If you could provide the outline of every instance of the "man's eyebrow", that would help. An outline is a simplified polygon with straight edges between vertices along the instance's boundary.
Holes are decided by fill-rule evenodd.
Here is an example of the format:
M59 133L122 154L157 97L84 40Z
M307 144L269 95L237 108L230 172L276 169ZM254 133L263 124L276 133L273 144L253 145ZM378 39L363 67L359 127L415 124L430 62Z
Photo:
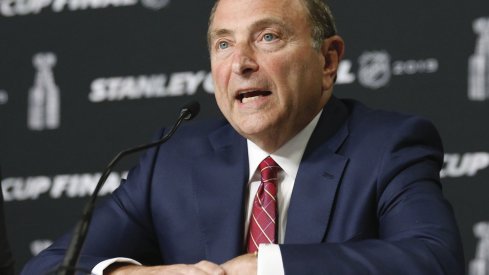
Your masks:
M290 31L290 27L282 20L275 18L271 17L273 18L265 18L257 21L253 23L250 27L251 30L263 28L269 26L277 26L287 33L291 32Z
M290 27L282 20L274 18L264 18L253 23L249 28L251 31L269 26L277 26L281 28L286 34L290 33ZM232 30L227 29L223 28L223 29L212 30L209 32L208 39L209 42L213 40L217 37L221 37L231 35L234 33Z
M217 29L219 30L214 30L210 31L208 36L208 40L211 41L217 37L220 37L230 35L234 32L228 29Z

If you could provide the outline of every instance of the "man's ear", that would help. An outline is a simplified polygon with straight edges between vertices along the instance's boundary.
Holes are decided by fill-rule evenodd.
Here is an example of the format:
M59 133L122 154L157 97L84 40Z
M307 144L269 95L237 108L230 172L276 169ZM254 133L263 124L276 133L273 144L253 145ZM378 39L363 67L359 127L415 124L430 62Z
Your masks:
M329 90L333 85L336 80L336 77L339 65L344 53L344 41L339 35L335 35L328 38L324 39L320 50L324 58L323 77L323 90Z

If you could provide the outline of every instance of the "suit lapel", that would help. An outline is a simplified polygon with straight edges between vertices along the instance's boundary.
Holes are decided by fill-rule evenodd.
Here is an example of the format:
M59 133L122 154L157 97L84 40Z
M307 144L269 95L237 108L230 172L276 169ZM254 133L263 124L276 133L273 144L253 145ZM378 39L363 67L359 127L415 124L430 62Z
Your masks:
M196 159L192 168L192 180L196 193L200 222L204 234L206 251L206 259L219 263L226 261L242 253L243 247L243 230L244 200L246 184L248 179L248 164L246 140L237 134L230 126L226 125L209 136L211 150L206 154Z
M335 153L347 137L348 131L346 120L348 115L347 110L342 102L333 97L325 107L318 123L308 143L297 174L288 212L285 240L285 244L296 243L318 243L322 241L326 233L332 211L337 190L344 170L349 159Z

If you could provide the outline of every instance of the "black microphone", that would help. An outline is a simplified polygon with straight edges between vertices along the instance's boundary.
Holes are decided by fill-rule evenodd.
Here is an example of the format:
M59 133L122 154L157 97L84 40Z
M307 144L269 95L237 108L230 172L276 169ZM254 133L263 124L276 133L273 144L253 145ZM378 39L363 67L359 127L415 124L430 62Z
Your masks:
M188 103L181 108L180 116L184 115L184 119L186 120L190 120L192 119L199 113L200 109L200 104L196 101L192 101Z
M168 133L164 135L161 139L154 142L138 146L121 151L115 156L105 169L94 190L89 200L85 205L82 216L75 229L70 243L66 253L62 264L58 269L56 274L63 275L69 275L74 274L78 270L76 266L84 241L86 237L91 220L96 199L100 190L104 184L116 163L124 156L162 144L171 138L183 120L190 120L198 114L200 109L200 103L193 101L181 108L180 115L175 123Z

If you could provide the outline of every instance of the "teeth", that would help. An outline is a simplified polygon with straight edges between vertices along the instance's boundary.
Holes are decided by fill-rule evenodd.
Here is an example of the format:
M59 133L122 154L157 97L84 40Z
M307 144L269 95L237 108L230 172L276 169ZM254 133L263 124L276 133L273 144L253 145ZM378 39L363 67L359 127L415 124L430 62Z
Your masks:
M242 99L242 103L246 103L251 102L256 100L261 96L255 96L251 97L245 97Z
M262 97L270 95L271 93L270 91L262 90L258 90L254 91L244 92L238 95L237 98L241 103L245 103L257 100L260 97Z

